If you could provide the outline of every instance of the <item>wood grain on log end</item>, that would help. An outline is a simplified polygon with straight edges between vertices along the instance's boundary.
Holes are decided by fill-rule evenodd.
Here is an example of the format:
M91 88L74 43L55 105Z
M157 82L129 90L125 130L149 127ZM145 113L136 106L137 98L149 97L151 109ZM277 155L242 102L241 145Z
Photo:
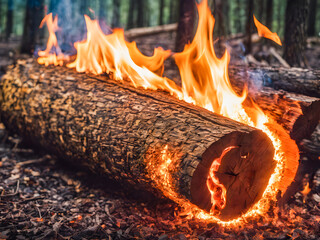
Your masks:
M320 100L316 101L315 101L310 104L305 106L303 105L301 106L302 112L303 114L298 117L293 126L290 136L293 139L298 143L304 139L309 139L311 135L315 130L317 126L320 122Z
M256 203L261 197L268 184L269 179L275 168L275 162L273 161L274 149L270 139L266 138L261 131L257 130L249 133L234 132L213 144L204 152L201 162L195 172L192 179L191 190L192 201L197 205L207 211L211 210L211 196L206 184L207 179L213 160L219 158L223 151L226 147L233 146L237 147L228 152L222 159L219 169L216 175L227 191L226 202L226 206L222 209L221 213L218 217L222 220L226 221L240 216Z

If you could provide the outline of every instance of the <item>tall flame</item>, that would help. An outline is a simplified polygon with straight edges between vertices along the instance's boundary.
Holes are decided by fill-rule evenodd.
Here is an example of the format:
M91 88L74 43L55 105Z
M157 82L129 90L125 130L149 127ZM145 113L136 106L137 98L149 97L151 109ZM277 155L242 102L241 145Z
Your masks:
M57 15L53 20L52 13L48 14L48 16L47 14L41 22L40 27L41 29L46 22L46 24L48 29L49 35L46 48L44 51L39 51L38 53L39 57L37 60L39 64L43 64L47 66L51 64L63 66L64 56L58 44L57 38L55 33L59 30L58 23L58 19ZM54 48L55 51L51 52Z
M265 26L258 21L254 15L253 15L255 26L256 26L258 31L258 35L261 37L264 37L269 39L275 42L279 45L282 46L281 40L280 39L276 32L273 33Z

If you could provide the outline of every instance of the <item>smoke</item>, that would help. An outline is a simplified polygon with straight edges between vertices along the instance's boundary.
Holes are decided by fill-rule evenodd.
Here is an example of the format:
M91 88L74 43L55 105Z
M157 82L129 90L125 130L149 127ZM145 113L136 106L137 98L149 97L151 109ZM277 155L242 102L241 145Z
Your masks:
M60 29L56 33L59 45L63 53L69 55L73 55L77 53L74 47L75 42L81 41L86 39L86 26L83 14L87 14L93 19L97 18L94 9L98 6L93 6L89 5L84 7L74 1L70 0L51 0L48 13L52 12L53 16L58 16L58 24ZM110 29L106 23L105 18L99 20L101 28L104 33L111 33ZM92 4L90 0L88 4Z

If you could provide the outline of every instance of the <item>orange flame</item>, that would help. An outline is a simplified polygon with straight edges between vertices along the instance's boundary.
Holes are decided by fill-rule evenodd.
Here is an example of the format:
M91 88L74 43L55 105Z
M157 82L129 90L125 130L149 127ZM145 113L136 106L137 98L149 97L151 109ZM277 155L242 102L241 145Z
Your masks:
M59 30L58 23L58 19L57 15L53 20L52 13L50 13L44 17L40 25L41 29L46 22L49 34L49 36L46 49L43 51L39 51L38 53L39 57L37 60L39 64L43 64L47 66L53 63L56 67L58 65L62 66L63 65L64 57L58 44L57 38L55 33ZM51 50L55 47L55 52L51 54Z
M258 31L258 35L261 37L264 37L269 39L275 42L279 45L282 46L281 40L280 39L276 32L273 33L265 26L258 21L254 15L253 15L255 26L256 26Z
M141 87L154 90L160 89L169 91L172 94L178 95L179 93L178 88L174 82L161 76L163 69L163 62L171 55L170 50L165 51L160 48L156 49L153 56L151 57L144 56L137 48L135 43L127 43L124 37L124 33L122 29L114 29L113 34L105 35L102 31L97 20L92 20L87 16L85 14L85 18L87 29L87 37L86 41L74 43L77 50L77 56L75 62L66 65L71 68L75 68L79 72L89 72L95 74L107 73L112 72L116 80L122 80L125 78L129 78L135 87Z

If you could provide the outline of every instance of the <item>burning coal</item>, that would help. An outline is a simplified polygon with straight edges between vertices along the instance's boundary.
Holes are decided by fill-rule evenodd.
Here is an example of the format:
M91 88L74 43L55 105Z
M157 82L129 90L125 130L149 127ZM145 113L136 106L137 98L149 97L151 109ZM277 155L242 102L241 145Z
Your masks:
M259 129L266 133L271 140L275 149L274 159L275 169L261 198L248 211L238 218L225 222L220 220L219 215L228 204L228 191L219 180L216 175L222 160L228 152L237 148L237 146L230 146L224 150L220 158L212 159L212 163L207 180L207 186L211 196L211 209L209 213L199 208L177 193L173 187L178 184L172 174L178 163L179 159L168 152L168 146L164 147L161 153L160 160L148 160L147 164L148 174L155 186L159 189L169 198L180 204L186 211L189 216L225 224L236 224L244 219L262 214L268 209L270 201L275 200L279 193L283 193L294 178L297 168L299 155L297 146L284 130L268 116L253 102L247 98L246 88L240 96L233 90L228 74L228 66L230 57L227 50L220 59L215 54L213 43L213 32L215 21L207 5L207 0L203 0L197 7L199 15L198 27L193 41L185 47L183 51L173 55L180 72L182 83L181 87L177 85L170 79L162 77L164 61L172 54L169 50L165 51L160 48L156 49L152 57L144 56L138 49L135 43L129 43L125 41L123 29L114 29L112 33L107 35L103 33L97 20L92 20L86 15L85 19L87 28L87 39L76 43L77 55L75 61L66 66L70 68L74 68L79 72L86 72L95 74L112 73L115 80L128 80L136 87L154 90L163 90L180 99L242 123ZM49 64L62 65L63 56L59 49L55 35L58 28L56 18L52 21L52 15L48 15L43 21L47 23L50 34L46 50L39 53L38 63L43 64ZM272 39L281 45L280 39L274 34L269 35L270 31L254 18L260 35ZM52 46L56 48L56 53L51 53Z

